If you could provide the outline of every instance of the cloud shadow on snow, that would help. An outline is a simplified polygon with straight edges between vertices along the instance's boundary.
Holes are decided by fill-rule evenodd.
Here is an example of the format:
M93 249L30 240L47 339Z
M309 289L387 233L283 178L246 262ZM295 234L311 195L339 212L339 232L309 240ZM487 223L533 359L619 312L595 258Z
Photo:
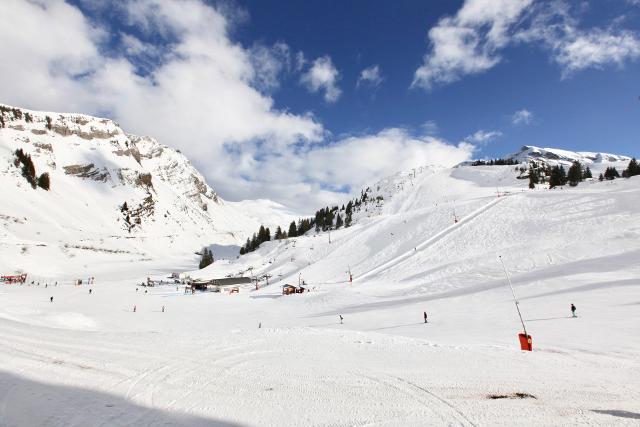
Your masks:
M8 427L19 426L77 426L98 425L121 426L150 426L161 425L165 426L208 427L241 427L237 424L202 417L140 406L119 396L99 391L70 386L55 385L38 382L5 372L0 372L0 401L3 409L0 413L0 425Z

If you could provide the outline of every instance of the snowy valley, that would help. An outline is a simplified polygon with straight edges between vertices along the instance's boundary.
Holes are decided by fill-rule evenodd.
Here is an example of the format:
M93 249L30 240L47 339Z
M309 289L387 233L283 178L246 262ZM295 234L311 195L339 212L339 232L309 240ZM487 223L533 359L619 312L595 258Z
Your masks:
M426 165L382 179L357 194L350 227L313 227L303 235L267 241L246 255L232 256L261 225L284 228L298 217L273 201L224 202L182 154L151 139L127 134L113 121L80 115L37 112L5 106L0 134L0 273L29 273L25 284L4 284L0 290L0 384L2 425L161 425L280 426L373 425L396 426L451 425L637 425L640 415L640 177L599 181L596 176L613 166L622 172L631 162L627 156L526 147L509 156L517 165ZM595 178L552 189L541 183L531 189L523 175L531 161L568 167L575 161L589 167ZM185 282L174 283L170 273L202 281L241 276L254 279L234 292L187 291ZM14 161L17 148L30 155L37 174L50 174L50 191L31 187ZM534 351L520 351L518 336L522 329L499 257L510 274ZM204 246L227 253L204 269L198 269L195 251ZM302 286L306 292L283 295L284 285ZM93 285L74 286L74 279L96 276ZM139 286L146 277L167 283L149 288ZM578 317L572 319L569 305L576 304ZM344 219L347 207L335 210Z

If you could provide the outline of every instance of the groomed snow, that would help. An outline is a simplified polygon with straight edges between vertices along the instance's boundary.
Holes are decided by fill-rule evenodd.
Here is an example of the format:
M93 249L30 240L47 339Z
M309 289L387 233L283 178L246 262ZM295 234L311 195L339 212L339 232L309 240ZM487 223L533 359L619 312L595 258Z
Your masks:
M640 418L640 205L640 179L582 183L577 188L528 190L509 165L504 167L426 168L414 174L399 174L371 188L375 194L384 194L384 202L360 212L355 226L330 233L323 233L263 244L259 250L236 260L216 262L206 269L191 272L193 277L214 278L242 272L271 275L269 286L262 280L260 290L245 285L238 294L215 293L186 294L180 285L166 285L147 289L135 286L146 276L163 277L188 259L152 260L143 265L115 261L99 273L93 286L73 286L63 274L34 285L5 285L0 288L0 424L9 426L106 425L340 426L363 425L404 426L445 425L637 425ZM521 326L497 256L502 256L512 277L529 333L533 336L534 352L520 352L517 339ZM304 280L311 292L282 296L280 285ZM579 318L570 318L569 304L576 304ZM428 312L429 324L423 324L423 311ZM516 392L535 397L514 398ZM355 279L347 282L349 268Z

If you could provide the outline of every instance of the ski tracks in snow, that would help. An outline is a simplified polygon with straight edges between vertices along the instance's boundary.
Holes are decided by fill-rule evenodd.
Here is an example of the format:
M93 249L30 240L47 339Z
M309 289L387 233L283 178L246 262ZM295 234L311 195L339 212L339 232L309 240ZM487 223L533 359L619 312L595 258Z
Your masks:
M373 376L360 374L360 376L383 387L390 389L392 394L401 393L425 407L445 424L449 425L470 426L475 427L476 425L470 420L455 406L431 391L410 381L397 376L384 374L380 376ZM431 419L429 423L434 423Z
M450 234L454 232L464 225L480 215L486 212L506 198L508 196L502 196L493 200L464 217L457 222L449 226L432 236L416 247L413 251L409 250L374 268L354 279L354 282L358 282L370 277L395 266L404 261L410 258L420 251L423 251Z

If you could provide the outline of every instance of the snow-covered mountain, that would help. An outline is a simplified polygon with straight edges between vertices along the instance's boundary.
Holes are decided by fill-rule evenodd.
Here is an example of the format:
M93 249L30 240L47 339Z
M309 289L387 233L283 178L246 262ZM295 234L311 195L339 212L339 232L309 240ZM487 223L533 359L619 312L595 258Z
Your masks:
M0 105L0 194L3 201L0 207L0 250L2 254L1 271L42 269L41 260L47 258L49 267L43 269L53 275L62 268L77 269L77 265L92 265L92 258L137 261L165 257L169 254L191 254L205 244L236 246L261 225L274 226L289 222L295 216L282 206L270 201L228 202L222 200L183 154L148 137L126 134L115 121L78 114L40 112ZM50 191L32 187L23 175L15 154L19 149L32 159L37 177L46 172L50 178Z
M560 164L569 166L572 162L577 161L584 165L591 167L593 165L597 166L604 163L613 164L622 163L625 167L631 158L627 156L600 152L576 152L553 148L541 148L534 146L523 146L518 152L509 154L503 158L507 159L511 159L521 163L528 163L532 161L543 162L552 165Z

